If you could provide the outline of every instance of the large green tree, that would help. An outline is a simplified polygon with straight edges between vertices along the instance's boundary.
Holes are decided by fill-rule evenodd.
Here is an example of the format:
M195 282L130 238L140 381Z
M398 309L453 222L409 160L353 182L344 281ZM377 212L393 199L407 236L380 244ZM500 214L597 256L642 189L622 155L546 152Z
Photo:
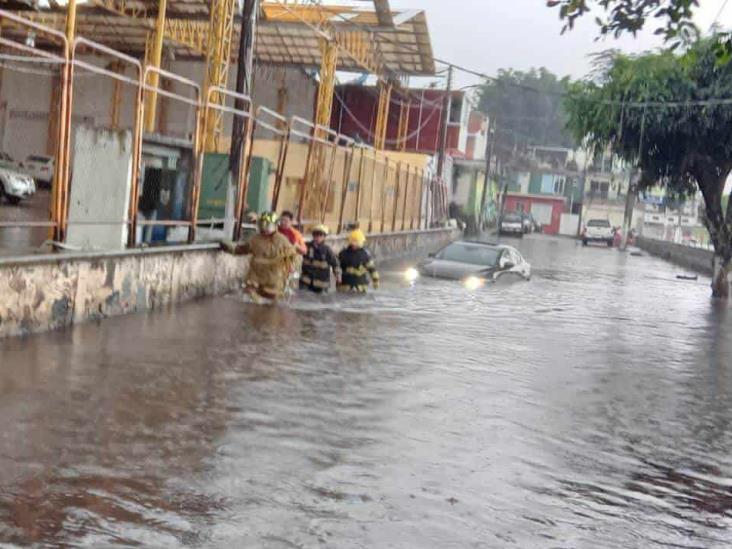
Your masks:
M569 128L577 139L583 139L598 147L612 146L613 150L629 162L637 163L642 173L639 183L641 190L660 183L671 195L682 196L700 190L705 202L705 223L715 250L713 292L718 297L729 297L732 266L732 207L723 208L723 189L732 168L732 106L724 99L732 98L732 64L719 64L716 52L716 39L698 41L681 56L668 51L632 57L617 54L607 61L607 66L598 80L572 83L566 102Z
M497 143L502 151L522 150L531 145L572 146L572 139L569 133L565 130L566 120L563 103L563 98L569 84L568 78L560 78L544 68L521 71L509 69L500 69L496 77L485 82L479 92L479 109L497 121Z

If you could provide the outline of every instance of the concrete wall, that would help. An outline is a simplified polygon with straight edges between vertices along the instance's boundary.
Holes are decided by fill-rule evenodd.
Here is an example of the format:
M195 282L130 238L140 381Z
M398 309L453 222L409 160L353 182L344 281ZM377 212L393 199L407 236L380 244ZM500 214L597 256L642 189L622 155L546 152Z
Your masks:
M127 243L128 227L126 223L130 198L133 145L132 133L128 130L113 130L83 126L76 131L73 168L73 183L70 190L69 227L66 243L85 249L123 250ZM89 221L102 221L102 224L90 224Z
M235 257L220 251L217 244L126 251L113 253L84 253L0 259L0 337L22 335L66 327L82 322L135 312L146 311L195 298L225 293L236 289L244 278L248 265L247 257ZM432 251L459 236L454 230L437 229L426 231L410 231L390 234L370 235L368 245L378 260L402 254ZM332 239L333 246L338 249L345 244L343 237Z
M713 272L713 252L709 250L687 246L661 240L639 237L636 242L640 248L652 255L657 256L681 266L701 273L711 275Z

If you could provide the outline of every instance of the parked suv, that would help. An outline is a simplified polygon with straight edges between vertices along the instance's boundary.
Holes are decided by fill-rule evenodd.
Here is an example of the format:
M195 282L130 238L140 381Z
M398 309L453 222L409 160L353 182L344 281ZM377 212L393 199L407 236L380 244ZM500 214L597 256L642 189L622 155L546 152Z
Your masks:
M586 246L590 242L605 242L608 247L612 247L614 239L614 231L608 219L590 219L587 223L582 234L582 243Z
M26 173L35 179L38 183L50 188L54 175L54 166L55 162L53 157L41 155L31 155L19 164L19 171Z

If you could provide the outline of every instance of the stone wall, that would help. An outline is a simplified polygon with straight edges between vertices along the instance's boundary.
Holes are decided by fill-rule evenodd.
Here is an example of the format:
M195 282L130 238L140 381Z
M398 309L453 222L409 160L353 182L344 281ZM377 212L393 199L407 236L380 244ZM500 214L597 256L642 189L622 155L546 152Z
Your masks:
M700 273L709 275L713 274L713 252L709 250L687 246L661 240L639 237L637 240L637 246L650 254L661 258L686 268L691 269Z
M222 253L217 244L208 244L101 253L81 253L0 259L0 337L23 335L66 327L77 323L130 313L153 310L167 305L201 297L226 293L238 288L246 273L249 259ZM425 231L410 231L369 236L368 245L377 259L391 258L402 254L432 251L459 236L454 230L437 229ZM346 240L342 237L331 238L334 248L341 248Z

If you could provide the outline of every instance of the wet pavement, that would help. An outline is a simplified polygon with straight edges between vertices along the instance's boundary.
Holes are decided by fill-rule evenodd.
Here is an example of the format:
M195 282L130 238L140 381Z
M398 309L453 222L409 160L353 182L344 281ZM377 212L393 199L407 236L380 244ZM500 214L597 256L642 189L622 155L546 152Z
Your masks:
M45 227L0 227L0 256L16 255L36 252L39 248L49 237L49 229ZM32 198L21 201L18 205L12 205L0 197L0 222L45 222L49 220L50 191L40 188Z
M732 324L728 308L711 302L708 280L678 281L679 269L653 258L629 256L603 247L584 248L566 240L537 237L516 242L535 268L532 281L469 292L456 283L424 280L412 288L387 274L384 288L373 296L337 301L300 300L289 307L255 307L232 297L200 301L163 312L113 319L63 332L0 342L0 408L4 422L0 446L0 541L11 545L70 546L142 545L147 547L388 548L511 547L729 547L732 537Z

